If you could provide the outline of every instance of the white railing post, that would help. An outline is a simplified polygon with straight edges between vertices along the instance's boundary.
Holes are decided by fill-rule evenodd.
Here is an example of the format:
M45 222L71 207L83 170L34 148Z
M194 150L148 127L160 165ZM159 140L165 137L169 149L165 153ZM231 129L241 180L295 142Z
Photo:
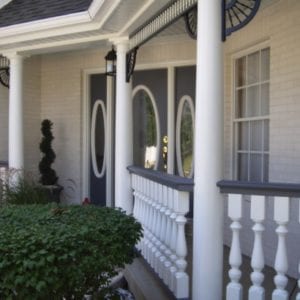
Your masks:
M265 218L265 196L251 196L251 218L255 223L252 228L254 232L254 243L251 261L251 266L253 270L251 274L251 278L252 284L251 288L249 290L249 295L248 300L265 300L265 289L261 286L264 279L264 275L263 275L262 271L264 267L264 257L262 239L262 234L264 230L264 226L262 224Z
M288 300L288 292L285 290L288 280L285 274L288 269L288 263L286 245L286 234L288 233L287 226L286 226L289 220L289 213L290 201L288 197L274 197L274 219L278 225L276 232L278 236L278 243L275 261L275 269L277 273L274 279L274 281L276 288L272 294L272 300Z
M177 272L175 275L175 296L179 299L184 299L188 298L189 294L188 288L189 284L189 278L186 272L185 272L187 265L186 257L187 253L187 246L185 232L185 227L186 221L185 215L189 209L189 197L188 193L184 192L175 191L174 200L174 209L177 215L176 220L178 231L177 235L176 248L177 262L176 260Z
M243 290L242 286L239 282L241 276L241 272L239 268L241 266L242 260L240 245L239 234L241 227L240 220L242 216L242 195L228 194L228 214L232 222L231 226L232 232L232 240L229 258L229 261L231 268L229 272L229 276L231 281L227 286L226 297L227 300L241 300L243 295Z

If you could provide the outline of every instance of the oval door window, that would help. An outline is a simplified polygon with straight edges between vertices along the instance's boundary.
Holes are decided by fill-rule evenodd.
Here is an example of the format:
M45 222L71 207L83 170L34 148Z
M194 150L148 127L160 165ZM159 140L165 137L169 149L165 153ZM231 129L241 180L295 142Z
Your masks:
M133 121L134 163L136 165L151 169L157 169L159 156L160 127L157 108L155 102L153 95L149 89L145 86L140 85L135 88L133 92Z
M106 143L106 114L104 102L101 100L97 100L94 104L92 112L91 129L91 150L92 166L94 174L98 179L104 176L106 164L105 161L106 157L105 153Z
M193 159L194 137L194 105L191 97L186 95L181 98L179 102L178 110L177 114L176 131L176 151L178 171L180 176L189 177L189 178L193 176Z

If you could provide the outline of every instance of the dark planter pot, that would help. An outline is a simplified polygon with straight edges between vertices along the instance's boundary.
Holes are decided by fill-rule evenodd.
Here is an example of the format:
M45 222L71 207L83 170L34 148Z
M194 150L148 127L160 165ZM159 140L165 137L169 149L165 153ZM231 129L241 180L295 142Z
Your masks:
M42 187L44 190L48 198L49 202L54 202L59 203L60 201L60 195L63 189L63 187L59 185L42 185Z

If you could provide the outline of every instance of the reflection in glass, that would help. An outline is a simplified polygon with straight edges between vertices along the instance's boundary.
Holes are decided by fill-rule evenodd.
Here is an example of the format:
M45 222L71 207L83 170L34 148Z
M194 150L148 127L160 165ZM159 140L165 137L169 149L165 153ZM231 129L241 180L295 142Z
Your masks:
M151 169L155 169L157 166L157 122L154 108L153 103L149 94L145 89L140 89L135 95L133 101L133 121L134 129L133 127L134 151L134 165L140 166Z
M102 171L104 159L105 144L105 140L104 138L105 134L103 114L101 110L99 109L98 108L98 113L96 118L95 133L95 146L96 162L98 170Z
M103 177L105 172L105 151L106 119L106 115L104 102L101 100L97 100L94 104L92 112L91 125L91 152L92 166L95 177L99 178Z
M177 115L176 136L176 152L178 172L180 176L189 177L190 179L193 175L193 158L194 136L194 106L192 98L190 96L184 95L179 102Z
M183 106L181 122L180 139L181 143L180 148L181 146L181 155L183 174L185 177L189 177L191 173L192 169L193 157L193 121L191 109L189 104L186 100Z

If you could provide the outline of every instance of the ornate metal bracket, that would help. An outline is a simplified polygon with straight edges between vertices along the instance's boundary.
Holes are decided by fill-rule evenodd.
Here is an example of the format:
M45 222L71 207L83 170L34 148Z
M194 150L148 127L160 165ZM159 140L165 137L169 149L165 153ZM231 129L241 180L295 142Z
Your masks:
M4 86L8 88L9 88L9 77L10 73L9 71L9 67L4 67L0 68L0 83Z
M236 31L242 28L248 24L252 20L256 14L260 6L261 0L222 0L222 40L225 41L227 36ZM197 6L195 6L187 12L184 16L187 31L191 38L196 39L197 37Z
M126 82L129 82L132 75L134 71L136 60L136 58L138 47L135 47L135 48L129 51L126 56Z
M245 26L253 19L257 12L260 6L261 0L223 0L223 11L222 15L223 19L222 21L223 25L222 34L222 40L225 41L227 36L236 31L237 31Z
M187 12L184 16L185 23L187 32L192 39L197 39L197 6L195 6Z

